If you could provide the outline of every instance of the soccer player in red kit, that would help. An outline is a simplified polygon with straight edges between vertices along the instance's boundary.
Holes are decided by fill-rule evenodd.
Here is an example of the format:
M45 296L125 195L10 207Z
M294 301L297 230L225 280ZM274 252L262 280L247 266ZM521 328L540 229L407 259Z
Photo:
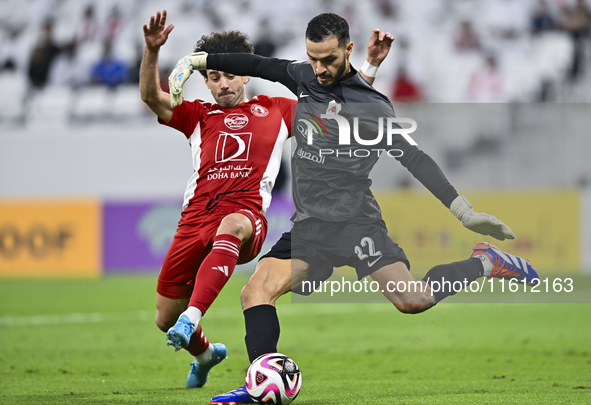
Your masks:
M184 348L195 357L187 379L187 388L201 387L206 383L210 369L228 356L224 344L210 344L203 333L200 321L231 275L236 265L250 261L260 252L267 230L267 222L264 215L270 204L272 188L279 169L284 142L291 132L291 106L297 100L261 95L248 100L245 91L248 76L238 76L214 70L201 71L216 103L212 104L199 100L183 102L182 95L172 97L161 89L158 71L158 53L174 26L166 26L166 10L151 17L149 24L144 25L145 48L140 73L140 90L142 99L157 116L160 123L178 130L186 136L192 149L194 172L187 185L181 218L173 241L162 266L158 281L156 299L156 325L167 334L167 342L178 350ZM204 35L195 47L195 52L204 51L210 53L253 53L253 48L244 34L234 31ZM384 34L378 31L372 38L384 40ZM385 40L391 43L393 39L389 34ZM373 82L373 77L365 77L368 81Z
M166 41L173 26L166 27L166 10L150 19L150 23L144 26L145 50L140 72L140 90L142 99L158 117L160 123L181 131L187 138L191 147L194 170L185 191L182 215L173 241L163 263L158 281L156 299L157 312L156 323L161 330L167 332L168 343L178 349L185 348L195 357L187 381L187 387L201 387L206 382L209 370L228 355L223 344L210 344L203 333L199 321L213 302L231 275L236 265L250 261L261 251L268 225L263 213L269 208L272 188L280 166L283 145L290 132L290 110L295 100L276 97L260 96L247 100L244 89L249 77L240 77L216 71L204 72L205 81L217 104L207 103L199 100L181 102L173 108L169 95L161 89L157 66L159 49ZM253 48L245 35L237 32L213 34L200 40L195 48L212 52L252 52Z

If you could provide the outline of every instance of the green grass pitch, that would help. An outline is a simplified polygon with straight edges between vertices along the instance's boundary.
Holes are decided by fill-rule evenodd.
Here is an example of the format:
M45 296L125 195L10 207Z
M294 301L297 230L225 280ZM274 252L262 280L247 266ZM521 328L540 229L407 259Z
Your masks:
M302 370L303 388L295 404L591 404L591 304L441 304L421 315L402 315L389 304L293 304L285 296L277 306L282 328L279 350L293 358ZM111 276L96 280L0 280L0 404L207 404L212 396L240 386L248 364L243 340L244 328L238 294L247 279L239 275L234 276L202 322L210 341L226 343L230 357L212 370L209 381L203 389L187 390L184 385L191 358L185 351L176 353L165 344L165 336L153 324L156 276Z

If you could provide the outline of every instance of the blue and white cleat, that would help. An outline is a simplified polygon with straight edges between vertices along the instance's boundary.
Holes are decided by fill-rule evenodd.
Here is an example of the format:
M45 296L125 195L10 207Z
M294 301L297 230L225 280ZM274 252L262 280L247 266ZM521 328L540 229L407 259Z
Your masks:
M211 399L210 404L225 405L255 404L255 402L250 396L246 389L246 385L244 385L239 388L230 392L216 396Z
M177 351L188 346L190 339L192 335L196 329L196 325L190 321L190 319L185 315L181 315L175 325L169 329L166 335L167 339L167 345L175 347L175 351Z
M471 257L484 256L488 258L492 263L492 270L490 275L487 275L488 278L494 277L501 278L524 280L527 285L538 285L540 281L539 276L528 261L518 256L507 253L492 245L486 242L482 242L474 246L472 252Z
M212 358L205 364L199 364L195 361L191 363L191 369L189 372L186 383L186 388L201 388L208 380L209 370L227 358L227 351L226 346L220 343L212 344L213 350Z

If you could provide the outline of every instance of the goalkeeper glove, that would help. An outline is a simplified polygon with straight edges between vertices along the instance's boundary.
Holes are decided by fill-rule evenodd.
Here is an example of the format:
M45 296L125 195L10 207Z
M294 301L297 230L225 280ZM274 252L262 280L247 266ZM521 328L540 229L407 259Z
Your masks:
M207 53L203 52L198 52L186 56L178 61L168 79L169 85L171 104L173 108L181 104L183 100L184 96L183 86L195 69L196 70L206 70Z
M501 221L495 217L484 213L475 212L472 208L472 206L464 196L458 196L452 203L450 207L451 213L460 220L465 227L477 233L485 235L489 235L499 240L511 239L515 239L515 236L511 229Z

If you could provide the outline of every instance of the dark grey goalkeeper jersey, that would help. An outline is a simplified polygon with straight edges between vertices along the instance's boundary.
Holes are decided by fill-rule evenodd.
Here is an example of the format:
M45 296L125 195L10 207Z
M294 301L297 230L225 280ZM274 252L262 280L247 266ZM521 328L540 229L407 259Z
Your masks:
M400 134L393 134L388 141L388 118L396 117L389 99L368 84L355 69L330 87L319 85L310 63L303 61L293 61L262 57L250 54L208 54L207 68L244 76L260 77L283 84L297 96L298 104L292 127L292 135L297 141L292 160L293 197L296 211L292 219L294 223L311 217L332 222L346 221L354 217L370 220L381 220L381 211L370 189L371 183L368 175L381 154L387 153L398 160L433 194L448 208L458 194L435 162L417 147L412 145ZM348 122L350 143L346 144L347 136L346 125L340 116ZM381 130L382 141L374 145L371 141L378 139Z

